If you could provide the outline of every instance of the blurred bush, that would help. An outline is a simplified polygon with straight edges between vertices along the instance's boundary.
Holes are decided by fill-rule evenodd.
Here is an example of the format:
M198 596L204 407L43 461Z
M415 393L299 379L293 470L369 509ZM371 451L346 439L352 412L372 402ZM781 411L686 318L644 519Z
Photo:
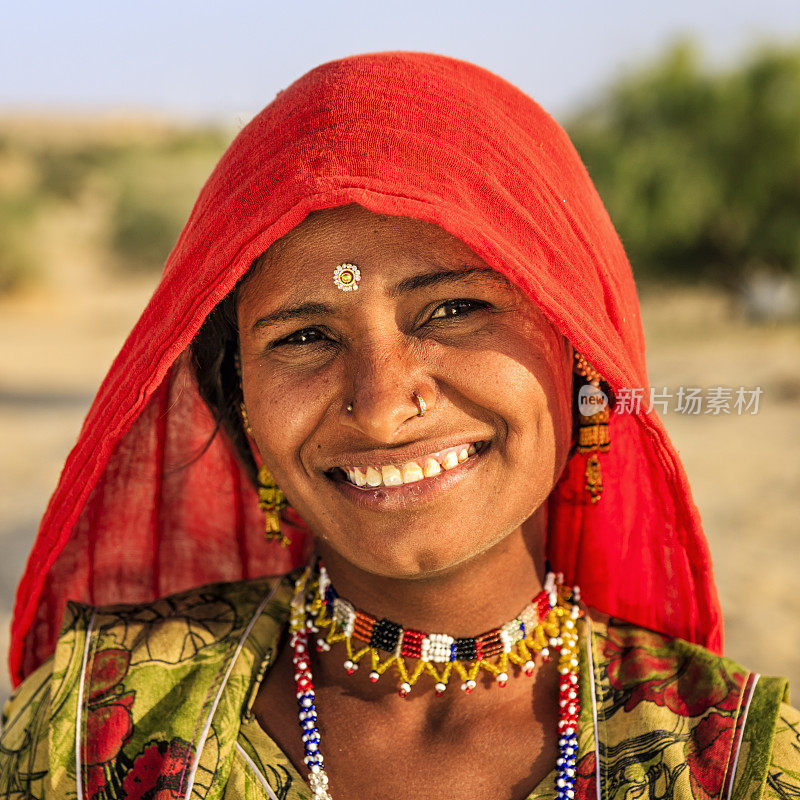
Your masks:
M35 277L37 270L37 262L30 243L33 236L33 226L36 208L34 203L27 197L9 197L0 195L0 294L9 292Z
M185 222L199 190L230 139L229 133L218 128L177 128L146 120L110 124L104 119L92 120L55 117L32 119L0 118L0 293L5 293L61 272L80 269L75 261L89 254L108 269L126 272L160 271Z
M738 291L755 275L797 279L800 275L800 49L762 48L728 70L711 70L704 65L699 48L683 40L653 63L626 76L610 86L593 105L570 119L566 125L604 200L639 277L684 281L706 280Z
M37 263L32 243L35 237L34 228L38 206L35 195L30 186L29 171L22 165L13 138L0 131L0 293L6 293L15 289L36 275Z
M159 203L154 203L152 197L139 195L129 187L125 187L117 199L113 215L111 245L120 263L128 270L152 270L163 264L185 220L173 213L174 209L166 209Z
M110 223L111 231L110 242L117 266L127 271L160 271L188 217L198 192L227 144L227 137L215 130L199 128L174 133L146 147L130 148L123 158L118 159L108 173L113 177L115 199Z
M58 200L73 201L77 199L86 182L93 173L113 165L120 156L121 147L108 143L89 146L84 145L65 147L49 145L33 149L30 155L35 160L38 174L38 192L44 196L50 196Z

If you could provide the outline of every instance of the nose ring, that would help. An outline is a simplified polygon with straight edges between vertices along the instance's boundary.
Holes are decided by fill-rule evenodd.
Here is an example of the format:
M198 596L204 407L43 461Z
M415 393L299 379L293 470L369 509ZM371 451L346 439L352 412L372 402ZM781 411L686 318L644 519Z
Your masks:
M420 394L414 392L413 396L416 404L419 410L417 416L423 417L427 408L427 404Z

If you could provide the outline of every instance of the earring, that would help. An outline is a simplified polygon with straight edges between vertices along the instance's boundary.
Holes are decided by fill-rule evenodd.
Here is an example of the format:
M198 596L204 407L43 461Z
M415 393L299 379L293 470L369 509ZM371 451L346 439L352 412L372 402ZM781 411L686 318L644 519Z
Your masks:
M291 540L282 533L280 525L280 512L288 506L288 502L284 493L277 485L267 466L263 465L259 468L257 481L258 505L265 515L265 533L267 541L275 541L284 546L288 546ZM253 434L249 422L244 402L241 402L240 408L243 424L248 435L252 438Z
M240 411L242 419L243 425L247 434L252 438L253 433L249 423L246 407L243 401L240 404Z
M578 435L577 452L588 455L585 474L585 487L589 494L592 503L597 503L602 494L603 488L599 454L608 452L610 444L609 427L610 412L607 397L600 387L601 376L580 353L574 352L574 372L585 379L586 383L579 391L579 399L580 423Z
M284 493L277 485L270 471L266 466L262 464L258 473L258 505L265 515L265 532L267 541L276 541L282 546L288 546L290 542L289 538L285 536L281 530L280 521L280 512L288 506L288 502Z

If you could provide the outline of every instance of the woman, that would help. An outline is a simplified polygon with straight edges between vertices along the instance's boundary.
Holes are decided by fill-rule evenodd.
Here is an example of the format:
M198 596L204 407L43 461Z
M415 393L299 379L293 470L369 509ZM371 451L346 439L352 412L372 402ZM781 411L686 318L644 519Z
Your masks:
M153 297L98 394L46 514L18 594L10 666L21 687L8 706L0 760L0 784L8 795L40 797L469 797L473 798L622 797L632 792L668 797L796 796L800 783L796 741L797 713L785 704L785 680L761 678L720 657L721 620L705 541L681 466L656 413L616 414L603 404L620 388L646 387L643 339L630 267L602 204L566 135L536 104L499 78L469 64L435 56L394 53L344 59L315 69L284 92L239 134L204 188ZM546 557L568 580L546 577Z

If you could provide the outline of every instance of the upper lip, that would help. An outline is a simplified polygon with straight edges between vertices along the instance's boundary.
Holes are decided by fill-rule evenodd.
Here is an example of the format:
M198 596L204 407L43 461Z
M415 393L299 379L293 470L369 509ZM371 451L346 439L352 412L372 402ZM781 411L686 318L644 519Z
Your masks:
M392 465L398 466L436 452L461 445L467 445L481 441L488 441L491 437L487 435L462 434L458 436L449 436L445 438L424 440L397 447L357 451L345 453L321 467L322 471L327 472L337 467L346 468L362 467L366 465L377 467Z

